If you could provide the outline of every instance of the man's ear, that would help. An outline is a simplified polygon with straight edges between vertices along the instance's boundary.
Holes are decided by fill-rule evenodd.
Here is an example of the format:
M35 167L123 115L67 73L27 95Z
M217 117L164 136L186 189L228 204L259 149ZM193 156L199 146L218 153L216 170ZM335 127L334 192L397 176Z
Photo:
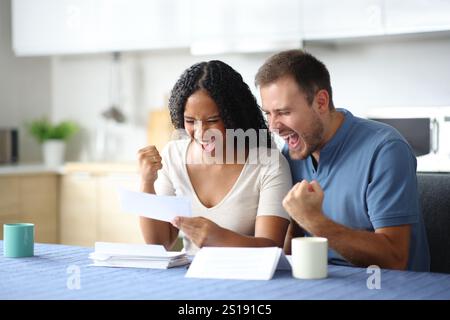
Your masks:
M318 112L321 114L323 114L329 112L329 103L330 101L328 92L324 89L321 89L316 93L315 98L316 103Z

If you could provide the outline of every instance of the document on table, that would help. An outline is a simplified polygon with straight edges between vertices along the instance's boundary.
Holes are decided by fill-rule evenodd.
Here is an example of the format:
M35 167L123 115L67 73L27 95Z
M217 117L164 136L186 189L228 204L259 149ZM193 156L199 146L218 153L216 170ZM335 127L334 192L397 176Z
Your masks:
M290 265L281 248L276 247L256 248L226 247L203 247L195 256L186 274L186 277L193 278L235 279L240 280L271 280L276 269L285 270L290 269Z
M186 197L172 196L159 196L142 192L137 192L119 188L118 190L122 211L163 221L170 222L177 216L192 216L191 205L190 199Z
M166 251L162 245L131 244L123 243L95 242L95 251L89 254L89 258L93 260L92 266L111 267L144 268L148 268L165 269L188 264L190 261L189 257L184 252L178 252Z

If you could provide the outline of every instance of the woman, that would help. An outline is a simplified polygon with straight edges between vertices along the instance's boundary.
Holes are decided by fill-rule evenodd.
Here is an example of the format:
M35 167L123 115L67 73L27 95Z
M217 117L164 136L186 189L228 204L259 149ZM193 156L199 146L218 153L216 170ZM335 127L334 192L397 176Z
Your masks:
M189 197L192 202L193 217L177 217L170 223L144 217L140 218L141 229L146 243L163 244L169 251L177 240L179 229L184 235L184 250L193 255L201 246L283 247L286 231L289 224L289 217L282 207L282 200L291 187L291 178L287 162L276 148L270 149L270 138L264 118L254 97L239 73L221 61L210 61L195 64L184 72L173 88L169 102L170 116L175 129L184 129L190 139L172 141L163 149L162 158L154 145L138 150L143 192L161 195L180 195ZM249 141L243 144L236 143L236 138L228 134L238 129L246 131L262 132L255 144ZM253 163L249 160L253 150L272 150L271 161Z

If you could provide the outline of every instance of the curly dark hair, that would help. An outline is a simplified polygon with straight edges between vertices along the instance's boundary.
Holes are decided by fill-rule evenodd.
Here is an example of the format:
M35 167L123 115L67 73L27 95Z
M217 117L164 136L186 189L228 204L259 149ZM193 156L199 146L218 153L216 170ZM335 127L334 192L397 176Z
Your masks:
M172 124L177 129L184 129L184 112L187 99L194 93L199 90L204 90L215 102L219 108L219 112L226 129L241 129L245 131L249 129L267 129L267 138L266 142L270 148L271 143L270 134L268 130L267 124L263 116L261 109L247 84L243 80L242 76L230 66L223 62L218 60L197 63L185 70L172 89L169 101L169 107Z

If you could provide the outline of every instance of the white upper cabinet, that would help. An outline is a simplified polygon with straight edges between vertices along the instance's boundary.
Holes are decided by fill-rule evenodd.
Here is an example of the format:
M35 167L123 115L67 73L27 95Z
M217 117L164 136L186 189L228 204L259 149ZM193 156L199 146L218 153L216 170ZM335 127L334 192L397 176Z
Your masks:
M179 0L37 0L12 0L13 48L17 55L41 55L136 50L189 46L190 24L188 12L190 7L187 1Z
M242 0L12 0L12 30L13 48L17 56L68 54L176 48L190 48L192 54L210 54L232 52L252 52L275 51L301 46L302 40L320 40L372 36L403 33L450 30L450 0Z
M392 34L418 32L441 31L450 30L450 0L385 0L385 12L386 34Z
M382 35L384 31L383 26L383 12L382 8L383 0L303 0L302 3L302 16L304 35L304 40L329 39L375 35Z
M301 46L301 0L213 0L191 0L192 33L191 52L195 54L206 54L230 52L253 52L278 50Z
M302 20L305 40L315 40L360 37L395 34L450 30L450 0L325 0L302 0Z

